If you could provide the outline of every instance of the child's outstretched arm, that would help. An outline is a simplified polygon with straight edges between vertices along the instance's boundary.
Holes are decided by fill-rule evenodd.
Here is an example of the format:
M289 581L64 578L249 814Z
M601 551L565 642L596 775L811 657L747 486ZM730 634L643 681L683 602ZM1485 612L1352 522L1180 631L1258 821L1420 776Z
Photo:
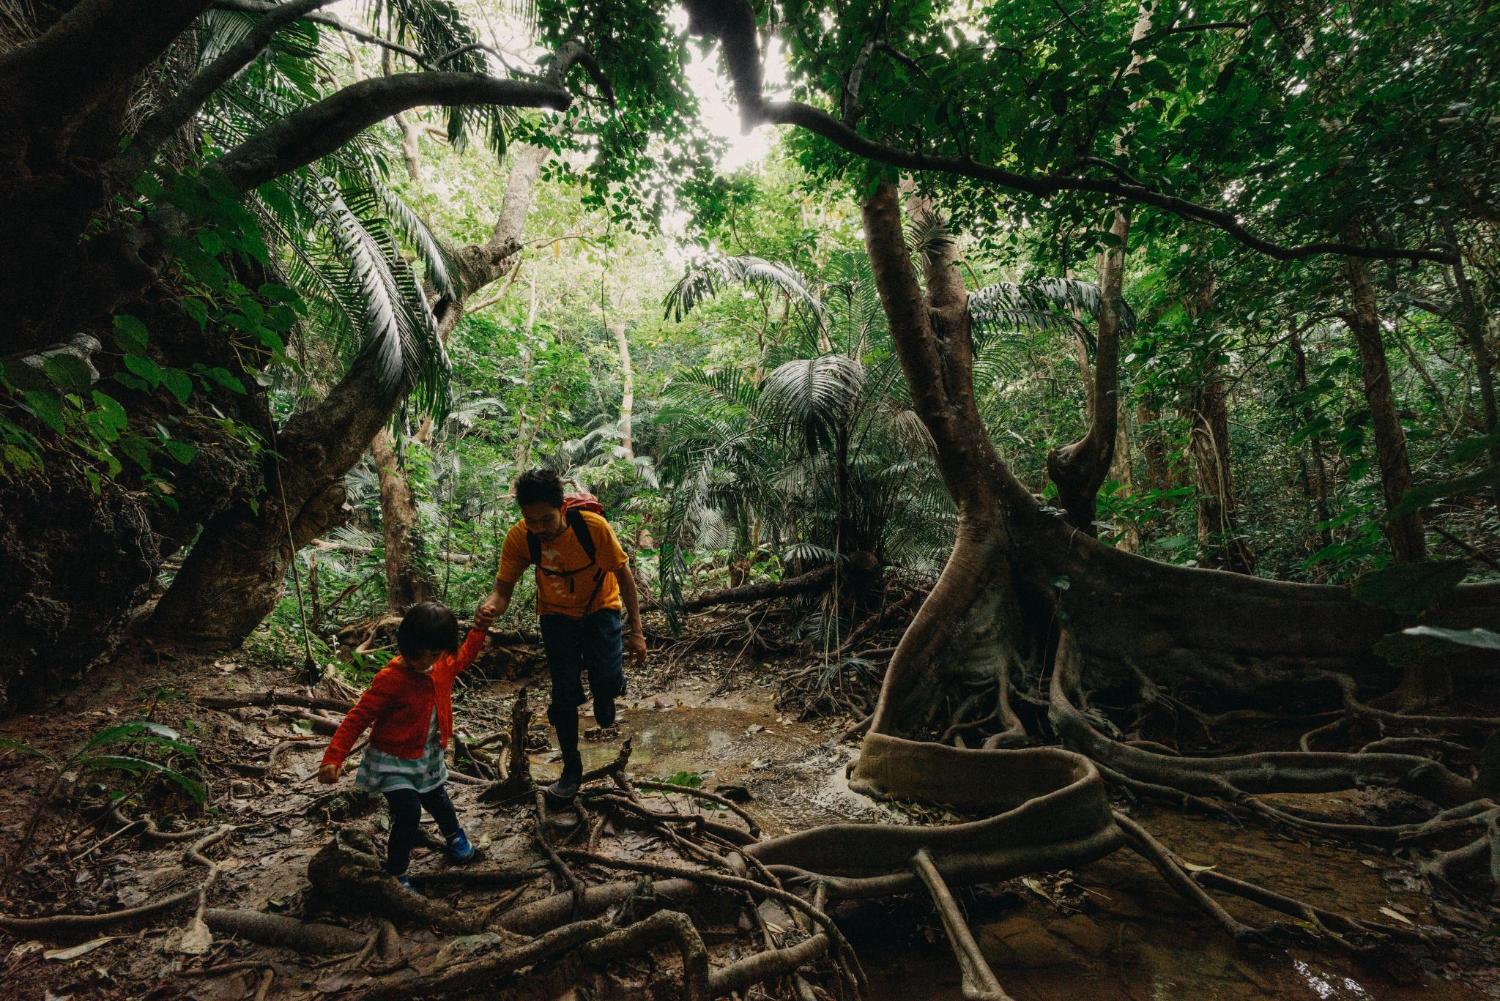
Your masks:
M336 781L346 758L358 738L383 712L390 699L389 685L382 684L381 675L377 674L369 689L364 692L353 708L349 711L331 739L320 766L318 776L320 782L330 784Z
M488 630L495 618L495 612L492 608L482 604L475 612L471 628L464 641L451 659L444 666L444 674L450 679L465 671L474 661L489 639Z

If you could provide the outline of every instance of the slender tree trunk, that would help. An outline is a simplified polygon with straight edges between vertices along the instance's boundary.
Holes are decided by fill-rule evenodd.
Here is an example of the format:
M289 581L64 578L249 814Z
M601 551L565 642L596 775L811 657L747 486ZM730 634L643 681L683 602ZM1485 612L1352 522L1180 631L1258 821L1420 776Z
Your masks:
M621 443L627 458L633 459L635 455L633 439L634 383L632 362L629 343L624 322L617 321L610 326L615 340L621 366L622 394L619 423L621 438Z
M1457 257L1453 270L1461 311L1461 324L1466 341L1475 363L1476 381L1480 392L1483 418L1483 432L1492 438L1487 450L1491 466L1500 467L1500 440L1495 440L1500 426L1500 409L1498 409L1494 375L1494 360L1486 340L1486 319L1468 275L1463 256L1464 252L1452 224L1447 224L1446 233ZM1496 508L1500 511L1500 486L1496 486L1492 495Z
M1315 432L1308 436L1308 460L1304 459L1306 494L1314 504L1319 527L1319 543L1322 548L1332 544L1333 538L1330 523L1332 516L1329 500L1329 478L1321 435ZM1295 328L1290 332L1289 343L1293 355L1295 386L1304 397L1308 390L1306 355L1298 332ZM1311 426L1316 416L1311 400L1305 400L1299 414L1304 426Z
M1049 476L1058 488L1059 503L1075 526L1091 536L1096 534L1095 520L1097 497L1112 465L1119 423L1119 346L1120 320L1118 308L1123 278L1125 249L1131 219L1127 209L1117 209L1110 231L1114 242L1100 254L1100 307L1092 381L1086 390L1089 424L1085 437L1051 452L1047 461ZM1086 357L1080 360L1087 374Z
M1381 483L1387 511L1394 510L1413 484L1404 434L1393 393L1374 290L1365 261L1351 257L1345 264L1345 273L1350 286L1350 310L1345 319L1357 345L1366 400L1370 411ZM1415 512L1386 519L1383 527L1397 562L1421 561L1426 556L1423 526L1420 514Z
M382 527L385 543L385 568L388 610L399 613L414 604L433 599L433 584L420 561L421 537L419 516L407 478L398 458L395 439L388 428L383 428L375 435L371 449L379 480Z
M1135 488L1131 444L1126 410L1122 399L1117 418L1117 432L1111 474L1119 485L1119 495L1123 498L1134 496ZM1138 525L1133 521L1121 528L1115 541L1116 548L1133 553L1140 550L1140 533Z
M1230 462L1227 392L1217 360L1210 351L1191 401L1191 449L1195 466L1199 543L1207 564L1247 575L1254 572L1254 556L1238 530L1238 513Z

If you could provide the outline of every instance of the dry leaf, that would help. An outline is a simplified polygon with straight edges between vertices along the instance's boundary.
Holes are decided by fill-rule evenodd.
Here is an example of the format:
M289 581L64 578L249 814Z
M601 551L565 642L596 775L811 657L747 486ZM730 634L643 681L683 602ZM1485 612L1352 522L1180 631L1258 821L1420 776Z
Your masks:
M1216 870L1216 864L1202 865L1196 864L1182 859L1181 864L1184 869L1191 872L1206 872Z
M1380 913L1384 915L1407 925L1414 925L1409 917L1390 907L1383 906L1378 909Z
M69 948L46 950L43 954L44 959L65 961L80 957L115 939L118 936L103 936Z
M178 952L190 955L205 955L209 950L213 941L212 933L200 915L195 913L188 926L183 932L177 947Z

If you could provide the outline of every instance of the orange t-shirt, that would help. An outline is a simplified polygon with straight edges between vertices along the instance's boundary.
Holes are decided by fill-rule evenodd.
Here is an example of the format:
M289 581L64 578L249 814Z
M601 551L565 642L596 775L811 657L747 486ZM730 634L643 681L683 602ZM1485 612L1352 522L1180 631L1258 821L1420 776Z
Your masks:
M538 615L558 614L576 618L604 609L624 611L614 571L626 566L627 560L615 534L606 520L595 512L583 511L581 515L593 541L596 555L592 564L570 525L566 524L555 538L540 542L540 566L555 573L536 572ZM507 533L500 553L498 581L513 585L531 563L525 521L518 521ZM594 593L596 571L602 571L604 575L593 601L589 603L590 595ZM578 571L570 577L557 575L559 571Z

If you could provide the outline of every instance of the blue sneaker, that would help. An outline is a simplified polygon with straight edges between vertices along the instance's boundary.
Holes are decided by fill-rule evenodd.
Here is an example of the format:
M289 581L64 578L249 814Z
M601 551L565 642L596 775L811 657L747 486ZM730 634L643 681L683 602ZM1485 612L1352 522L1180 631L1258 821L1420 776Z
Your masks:
M454 863L461 864L469 862L475 856L475 849L469 841L464 831L460 830L448 839L446 853L449 860Z
M403 874L395 877L398 884L403 890L414 894L418 893L411 880L408 876Z

